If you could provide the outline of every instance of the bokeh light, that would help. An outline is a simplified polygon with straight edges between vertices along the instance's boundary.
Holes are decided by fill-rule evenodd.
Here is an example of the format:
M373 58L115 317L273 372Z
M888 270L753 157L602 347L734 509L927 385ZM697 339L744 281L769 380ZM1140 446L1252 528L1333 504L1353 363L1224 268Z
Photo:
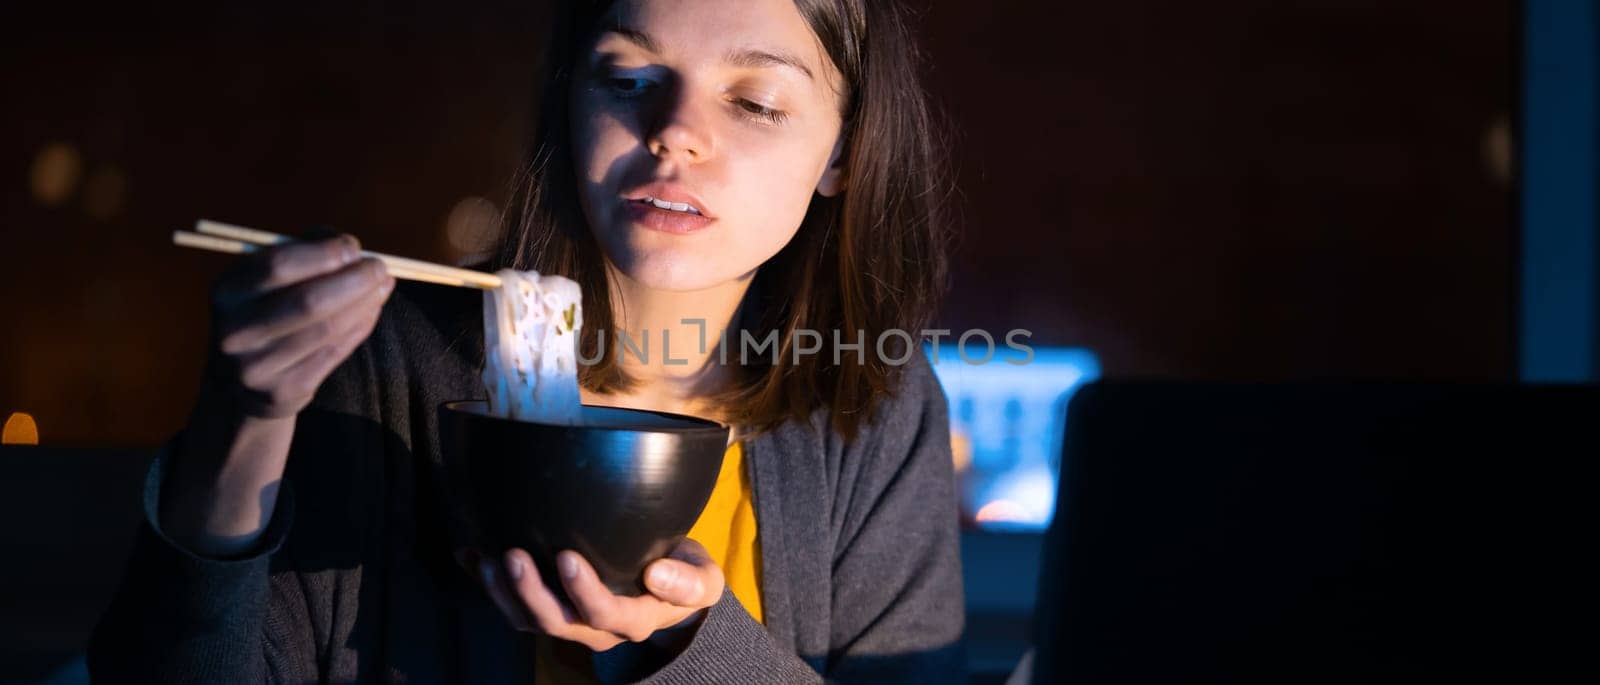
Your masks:
M31 196L38 202L46 206L58 206L68 199L77 187L82 175L82 160L77 148L67 143L55 142L44 145L36 155L30 169L29 180Z
M974 519L979 523L990 524L1025 523L1031 519L1023 506L1009 500L999 499L987 503L978 510Z
M1485 163L1492 178L1503 187L1509 187L1513 179L1515 150L1509 120L1502 116L1491 123L1485 133L1482 146Z
M499 234L499 210L493 202L481 197L469 196L457 202L448 215L446 226L446 235L451 247L468 259L485 254L491 250Z
M30 414L16 411L9 416L0 432L0 444L13 445L39 445L39 434L36 422Z
M972 459L972 441L965 431L959 426L952 426L951 440L953 467L956 474L961 475L970 467Z

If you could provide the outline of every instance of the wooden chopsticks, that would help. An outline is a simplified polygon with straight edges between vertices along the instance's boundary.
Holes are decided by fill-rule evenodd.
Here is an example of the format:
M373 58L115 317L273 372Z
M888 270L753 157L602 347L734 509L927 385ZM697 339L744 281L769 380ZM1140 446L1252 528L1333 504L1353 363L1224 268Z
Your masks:
M195 232L173 231L173 241L175 245L235 254L253 252L263 247L297 241L293 237L202 219L196 222ZM389 273L395 277L452 286L469 287L488 290L501 287L501 279L492 274L362 250L362 256L380 259L384 262Z

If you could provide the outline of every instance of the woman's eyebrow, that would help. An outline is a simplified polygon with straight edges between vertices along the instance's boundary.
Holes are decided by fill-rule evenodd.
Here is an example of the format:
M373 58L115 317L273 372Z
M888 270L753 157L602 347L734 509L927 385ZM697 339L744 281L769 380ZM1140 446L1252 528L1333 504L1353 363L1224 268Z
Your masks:
M654 39L646 33L635 28L618 24L607 28L604 32L616 34L646 51L656 54L661 53Z
M736 48L729 51L724 57L724 62L734 66L749 68L774 67L787 67L798 71L809 80L815 80L812 70L801 60L790 54L757 48ZM636 28L619 24L605 28L604 33L615 34L642 49L653 54L660 54L658 43L648 34Z
M750 68L782 66L797 70L809 80L814 80L814 74L800 59L788 54L753 48L732 49L723 57L726 63L736 66Z

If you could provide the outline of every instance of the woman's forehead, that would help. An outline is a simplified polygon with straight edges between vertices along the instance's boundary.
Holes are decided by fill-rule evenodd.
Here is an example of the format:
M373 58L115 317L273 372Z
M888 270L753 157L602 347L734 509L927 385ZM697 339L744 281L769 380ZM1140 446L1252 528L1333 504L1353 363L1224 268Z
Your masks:
M723 63L735 66L779 69L809 81L831 80L835 73L827 54L792 0L626 0L616 3L600 21L597 46L615 50L621 46L688 63Z

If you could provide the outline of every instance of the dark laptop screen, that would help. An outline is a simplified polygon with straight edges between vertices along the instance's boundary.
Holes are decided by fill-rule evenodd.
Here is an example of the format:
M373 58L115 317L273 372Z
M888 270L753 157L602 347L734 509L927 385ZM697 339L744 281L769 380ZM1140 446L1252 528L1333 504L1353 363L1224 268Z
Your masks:
M1584 475L1600 450L1600 394L1593 388L1358 383L1266 385L1100 382L1084 388L1069 407L1058 510L1047 543L1040 593L1036 682L1373 682L1445 675L1526 675L1577 661L1591 643L1557 622L1594 624L1589 584L1593 481Z

